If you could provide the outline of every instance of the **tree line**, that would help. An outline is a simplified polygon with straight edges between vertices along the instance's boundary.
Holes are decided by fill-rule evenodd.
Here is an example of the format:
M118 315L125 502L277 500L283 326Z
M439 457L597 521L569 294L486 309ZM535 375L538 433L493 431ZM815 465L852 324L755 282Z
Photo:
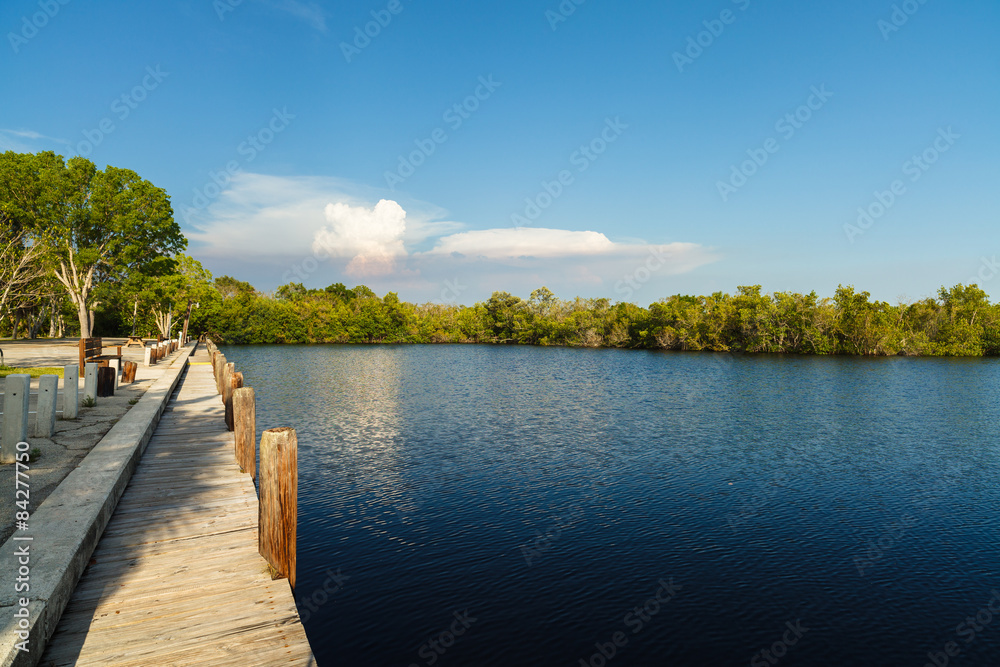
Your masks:
M284 343L483 343L758 353L833 354L876 356L896 355L979 356L1000 354L1000 304L991 305L985 291L974 285L940 289L937 297L910 303L890 304L841 285L831 298L821 298L815 293L763 293L760 286L741 286L734 295L718 292L706 297L677 295L660 299L646 307L600 299L561 300L545 287L533 291L528 299L497 291L487 300L472 306L406 303L391 292L380 298L364 285L349 289L339 283L323 289L308 289L294 282L265 295L248 284L225 276L215 281L217 294L197 317L197 324L219 341L235 344Z
M763 293L761 286L740 286L734 294L719 292L706 296L669 295L646 307L603 299L559 299L546 287L534 290L527 299L497 291L487 300L471 306L404 302L391 292L380 297L365 285L349 288L340 283L316 290L292 282L268 294L230 276L215 278L197 260L182 253L188 243L174 219L167 193L131 171L109 166L102 171L82 156L66 159L51 152L27 154L0 153L0 335L38 337L48 324L48 336L175 335L189 325L193 333L207 333L220 343L245 344L290 343L485 343L760 353L975 356L1000 354L1000 304L991 304L985 292L975 285L941 288L936 296L911 303L888 303L841 285L831 297L787 292Z

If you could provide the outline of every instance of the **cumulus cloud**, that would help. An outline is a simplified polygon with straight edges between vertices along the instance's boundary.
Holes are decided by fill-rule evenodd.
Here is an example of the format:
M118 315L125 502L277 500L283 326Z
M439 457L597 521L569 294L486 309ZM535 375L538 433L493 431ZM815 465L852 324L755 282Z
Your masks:
M335 257L351 257L344 273L354 277L388 275L396 270L396 260L407 256L403 238L406 228L406 213L398 202L382 199L372 208L361 206L351 206L344 203L329 203L324 210L326 219L330 224L317 231L312 246L313 251L318 255L326 254Z
M246 173L236 174L229 186L206 208L179 217L192 244L189 251L217 275L228 274L267 290L289 282L302 282L311 288L356 279L378 292L395 291L408 300L451 300L472 303L498 289L524 294L544 284L560 295L641 298L677 290L675 277L719 259L711 250L692 243L647 244L643 239L611 238L599 231L525 227L470 230L461 223L448 221L446 210L425 202L403 198L397 201L381 198L385 191L330 177L274 176ZM189 211L183 195L174 199L175 210ZM649 285L640 293L631 284Z

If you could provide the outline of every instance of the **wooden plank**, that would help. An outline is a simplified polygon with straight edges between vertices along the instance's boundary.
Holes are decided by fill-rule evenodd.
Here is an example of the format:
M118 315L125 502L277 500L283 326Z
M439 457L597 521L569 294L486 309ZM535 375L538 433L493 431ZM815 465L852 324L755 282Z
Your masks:
M224 406L210 399L218 395L207 353L199 349L194 366L189 368L174 402L161 421L59 623L40 664L65 665L303 665L315 663L287 581L272 581L265 561L258 553L258 501L251 477L241 473L234 459L234 435L225 431Z

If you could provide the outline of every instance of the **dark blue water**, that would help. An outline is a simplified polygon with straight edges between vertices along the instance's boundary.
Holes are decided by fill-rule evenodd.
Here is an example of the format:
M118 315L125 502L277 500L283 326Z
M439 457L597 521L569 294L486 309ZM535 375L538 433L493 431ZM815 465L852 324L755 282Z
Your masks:
M258 393L258 427L295 426L299 437L298 604L320 665L911 665L1000 665L1000 592L1000 490L1000 364L997 360L808 358L472 346L342 347L227 348L226 353Z

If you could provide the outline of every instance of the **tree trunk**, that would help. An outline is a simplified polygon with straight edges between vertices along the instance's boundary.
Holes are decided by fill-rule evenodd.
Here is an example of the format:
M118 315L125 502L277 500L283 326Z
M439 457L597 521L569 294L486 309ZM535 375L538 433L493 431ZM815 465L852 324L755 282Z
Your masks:
M188 299L188 302L184 321L182 335L181 337L182 341L186 341L188 333L188 329L191 313L192 307L192 303L190 299Z
M84 302L82 300L77 302L78 317L80 325L80 338L87 338L91 337L91 323L90 314Z
M88 337L93 335L95 320L95 311L92 309L88 311L89 331Z
M20 318L17 312L13 313L13 324L12 339L17 340L18 338L18 331L20 322Z

